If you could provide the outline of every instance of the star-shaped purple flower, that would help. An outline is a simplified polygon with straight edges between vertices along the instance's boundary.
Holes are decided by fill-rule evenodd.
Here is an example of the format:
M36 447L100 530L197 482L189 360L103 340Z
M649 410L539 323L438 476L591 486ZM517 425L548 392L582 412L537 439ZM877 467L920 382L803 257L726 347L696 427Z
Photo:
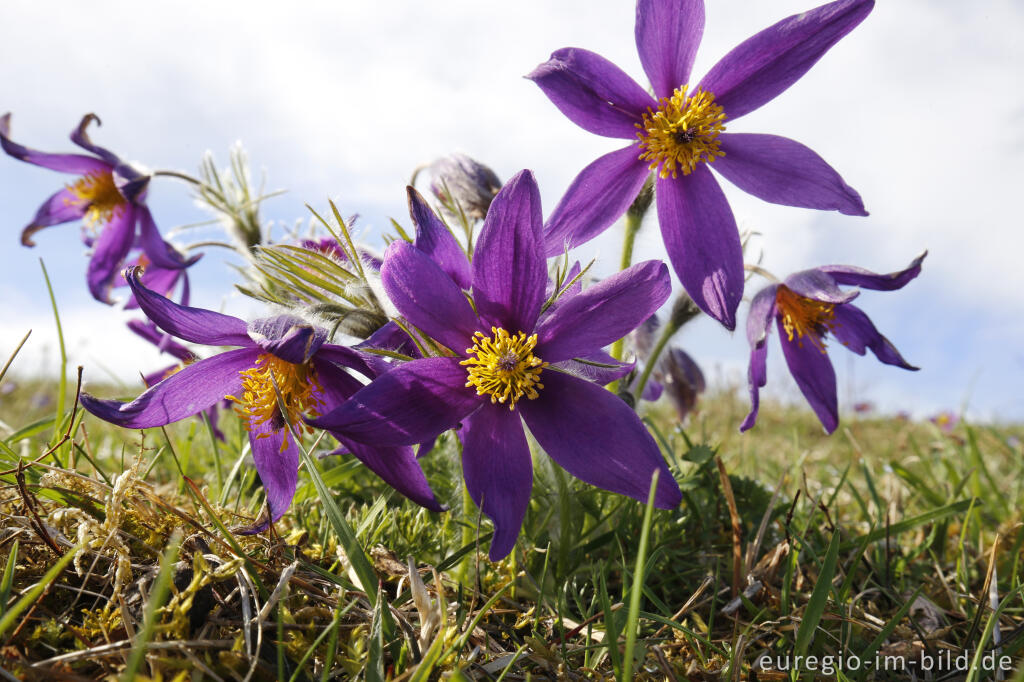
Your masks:
M33 234L47 227L78 220L83 222L83 240L93 251L87 271L87 283L93 298L108 304L111 288L118 285L118 275L133 248L140 249L148 266L148 279L162 294L171 290L188 267L200 257L187 259L161 238L145 200L151 176L123 160L108 150L93 143L86 132L89 124L100 119L93 114L87 114L71 134L71 141L92 154L55 154L35 151L10 140L10 113L0 116L0 146L10 156L41 167L81 176L47 199L21 234L22 245L34 247Z
M142 310L163 331L182 340L206 345L239 347L184 366L126 404L115 400L101 400L83 393L81 406L102 419L126 428L150 428L179 421L213 406L226 398L236 403L249 431L252 452L267 498L271 522L276 520L288 509L296 487L299 452L290 428L306 429L302 417L333 411L364 385L342 368L353 369L372 379L377 375L357 350L325 342L326 332L295 317L284 315L246 323L237 318L207 310L179 305L141 285L138 268L124 274ZM410 448L362 444L338 435L342 445L394 488L419 504L435 510L444 509L435 498ZM250 530L263 530L268 521Z
M752 409L740 427L743 432L754 426L759 410L759 389L766 384L767 341L772 320L776 322L783 352L789 371L827 432L831 433L838 427L836 376L824 344L828 334L855 353L862 356L870 349L880 362L910 370L918 369L907 363L889 340L881 334L863 311L850 302L860 294L859 290L843 291L839 285L886 291L898 290L919 275L926 252L914 260L906 269L894 273L879 275L855 266L831 265L794 273L783 282L765 287L752 299L747 322L747 335L751 348L748 377Z
M617 396L566 369L565 363L594 353L630 332L666 300L671 287L665 264L653 261L638 264L560 302L542 315L548 282L539 192L531 172L523 170L505 185L492 202L474 251L470 274L460 270L461 284L447 271L460 262L453 257L445 269L420 248L400 240L389 245L381 272L384 289L405 320L445 348L440 356L411 360L383 374L335 410L308 422L361 442L395 446L426 442L449 428L458 428L463 447L463 472L470 496L496 526L489 556L496 561L512 550L530 499L533 465L522 422L549 456L574 476L601 488L645 500L654 471L660 472L655 504L670 509L682 498L657 446L635 413ZM472 285L472 306L463 289L467 281Z
M629 147L601 156L577 176L549 218L546 233L549 256L592 239L617 220L633 202L651 170L657 170L656 198L659 221L668 257L687 292L701 309L732 330L744 283L741 241L731 209L709 166L743 190L772 203L866 215L860 196L816 153L791 139L771 135L724 133L726 124L760 107L794 84L826 51L864 19L873 7L873 0L840 0L783 20L746 40L723 57L692 90L690 72L704 28L703 0L637 0L635 37L641 63L653 86L654 97L611 62L588 50L564 47L528 75L566 116L584 129L603 136L633 140Z

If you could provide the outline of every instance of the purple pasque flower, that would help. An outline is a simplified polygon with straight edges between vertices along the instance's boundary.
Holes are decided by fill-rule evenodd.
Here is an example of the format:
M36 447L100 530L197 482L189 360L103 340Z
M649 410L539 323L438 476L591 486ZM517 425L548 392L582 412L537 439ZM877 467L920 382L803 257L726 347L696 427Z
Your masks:
M10 113L0 116L0 146L10 156L38 166L80 176L45 201L20 235L23 246L34 246L33 235L40 230L53 225L82 220L84 241L93 251L87 271L87 283L92 296L101 302L110 303L110 289L117 285L118 276L132 248L139 248L153 269L169 271L157 281L171 280L169 290L185 268L195 262L199 256L187 259L161 238L145 200L151 176L91 141L87 132L90 123L100 121L94 114L86 114L71 135L71 141L92 154L55 154L35 151L10 140Z
M759 389L766 384L767 341L772 320L776 323L784 356L792 376L827 432L832 433L838 425L836 376L826 351L826 338L829 333L840 343L859 355L864 355L869 348L880 362L910 370L919 369L906 362L890 341L879 332L865 313L850 302L859 295L860 290L842 291L839 286L852 286L867 289L889 291L900 289L920 274L925 252L902 271L880 275L855 266L830 265L794 273L783 282L766 286L752 299L747 321L747 335L751 350L748 378L752 408L740 428L743 432L754 426L759 410Z
M424 251L400 239L389 246L381 272L384 289L406 321L444 347L439 355L412 360L382 374L337 409L309 422L362 442L396 446L424 442L451 428L459 428L464 476L470 496L495 525L490 555L494 561L509 554L514 545L529 502L532 483L532 461L522 422L552 459L573 475L598 487L645 500L654 471L660 472L655 504L663 509L677 505L682 498L656 444L635 413L621 399L592 382L563 370L562 364L593 353L630 332L665 301L671 290L666 266L654 260L638 264L572 296L562 298L554 312L542 315L548 282L539 192L532 174L524 170L510 180L496 196L485 219L471 262L472 306L460 284Z
M577 176L549 218L545 234L549 256L592 239L617 220L635 200L651 170L657 170L656 197L659 222L669 259L687 292L700 308L732 330L744 283L741 241L732 211L710 167L748 193L773 203L867 216L860 197L817 153L790 139L771 135L724 133L726 124L760 107L794 84L829 48L864 19L873 7L873 0L840 0L783 20L744 41L720 60L694 88L689 87L692 63L705 26L703 0L637 0L635 37L641 63L653 86L654 97L611 62L588 50L564 47L528 75L567 117L584 129L603 136L633 140L629 147L601 156Z
M356 350L326 343L326 332L296 317L283 315L247 323L237 318L207 310L179 305L143 286L138 268L124 274L142 310L162 331L185 341L207 345L239 347L184 366L128 403L81 394L81 405L99 418L126 428L147 428L165 425L191 416L226 399L236 403L240 415L246 423L256 467L266 492L271 521L276 521L287 510L295 491L300 453L290 429L308 430L301 418L329 412L343 403L364 385L344 369L353 369L372 379L377 375ZM339 442L385 481L412 500L431 509L441 510L410 448L368 445L340 437ZM265 522L249 530L260 531L270 523Z

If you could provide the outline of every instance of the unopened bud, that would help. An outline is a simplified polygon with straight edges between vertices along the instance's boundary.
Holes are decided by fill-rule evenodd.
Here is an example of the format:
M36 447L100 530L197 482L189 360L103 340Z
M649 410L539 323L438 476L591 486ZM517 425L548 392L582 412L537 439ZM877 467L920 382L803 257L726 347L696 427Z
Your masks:
M467 217L473 220L483 220L494 197L502 187L502 183L494 172L488 167L463 154L456 153L434 162L430 167L431 180L430 185L432 192L448 211L457 213L456 203Z
M705 380L702 372L696 362L685 352L678 348L672 348L662 360L659 367L659 374L664 387L664 392L671 400L681 421L694 410L699 396L706 388Z

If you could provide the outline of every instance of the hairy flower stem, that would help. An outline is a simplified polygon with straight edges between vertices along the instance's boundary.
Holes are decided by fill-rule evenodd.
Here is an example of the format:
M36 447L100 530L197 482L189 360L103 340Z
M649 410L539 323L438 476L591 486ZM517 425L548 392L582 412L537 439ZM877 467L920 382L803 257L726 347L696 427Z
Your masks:
M653 183L652 176L649 176L631 205L625 215L625 230L620 265L620 271L625 270L631 266L635 239L640 230L643 218L652 202L653 196ZM619 339L611 346L611 355L618 360L623 360L624 339Z

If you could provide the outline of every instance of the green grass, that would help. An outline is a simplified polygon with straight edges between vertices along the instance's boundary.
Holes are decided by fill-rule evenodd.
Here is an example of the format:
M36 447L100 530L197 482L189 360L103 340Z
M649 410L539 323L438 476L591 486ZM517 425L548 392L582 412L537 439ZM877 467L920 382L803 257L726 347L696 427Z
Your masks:
M885 417L849 419L829 438L806 410L766 404L754 432L735 432L747 406L731 392L708 397L684 428L662 404L647 413L685 498L677 511L647 510L644 504L586 486L537 454L533 496L516 550L500 563L486 561L491 526L463 495L456 442L449 434L421 461L438 496L452 508L442 515L423 510L394 493L351 457L319 457L335 447L332 439L309 440L294 505L272 532L250 537L232 533L259 517L263 498L237 417L221 413L226 442L215 443L201 419L140 433L116 429L88 415L55 414L53 382L17 380L8 375L3 384L18 386L0 399L0 561L0 611L17 613L0 637L0 668L15 678L67 675L96 679L124 675L126 664L168 680L184 670L189 679L367 679L575 679L813 679L813 672L758 672L755 663L764 655L818 657L829 656L898 657L909 665L925 656L966 655L979 679L991 679L980 663L997 647L1017 665L1024 649L1024 600L1021 589L1024 428L959 425L947 435L933 425ZM835 673L835 679L909 679L909 673L862 669ZM412 598L406 559L411 556L426 587L426 600ZM73 564L58 563L80 541L88 545ZM734 516L718 462L725 470L735 507ZM116 395L117 387L91 387L100 395ZM39 460L70 429L71 438Z

